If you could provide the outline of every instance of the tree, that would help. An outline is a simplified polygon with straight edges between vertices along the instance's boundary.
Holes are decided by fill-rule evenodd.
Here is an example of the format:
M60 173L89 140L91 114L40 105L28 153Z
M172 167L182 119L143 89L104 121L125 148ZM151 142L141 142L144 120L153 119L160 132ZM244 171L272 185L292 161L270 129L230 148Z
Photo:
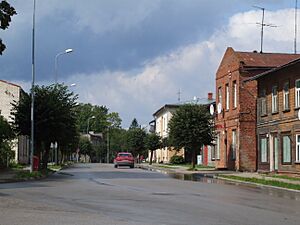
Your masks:
M3 31L4 30L8 28L11 21L11 17L16 14L17 14L15 9L6 1L2 0L0 4L0 23L1 21L0 27ZM2 55L2 53L5 49L6 48L5 43L4 45L1 38L0 41L0 55Z
M126 133L126 144L128 151L132 153L135 156L141 155L145 154L145 141L146 133L144 129L140 128L130 128Z
M35 155L43 154L43 169L47 169L47 166L51 142L58 142L58 146L65 148L71 145L78 136L76 121L76 115L77 95L69 91L67 86L60 84L45 86L35 86L34 93L35 93L34 122L34 150ZM31 96L23 92L19 102L14 104L13 114L14 116L14 128L19 134L26 135L30 135L30 118Z
M79 142L79 146L80 154L81 154L85 155L85 162L86 160L86 154L87 155L91 158L92 155L94 150L93 147L93 146L90 140L86 137L81 136Z
M10 142L14 137L15 136L13 131L9 123L0 115L0 167L6 167L9 162L12 157L13 159L14 152L12 151L10 146Z
M148 150L150 150L150 158L149 165L153 164L152 163L153 155L153 151L160 148L162 146L161 137L159 136L155 133L149 133L151 134L147 134L145 141L145 145Z
M187 151L190 151L192 156L192 168L195 169L196 155L196 150L201 148L204 145L208 145L212 143L214 136L212 123L213 119L209 113L206 106L200 105L191 104L187 104L179 107L174 114L169 123L169 128L170 130L169 135L171 144L177 149L183 148Z
M133 121L132 121L130 126L129 129L140 128L140 124L139 126L137 119L135 118L134 117Z

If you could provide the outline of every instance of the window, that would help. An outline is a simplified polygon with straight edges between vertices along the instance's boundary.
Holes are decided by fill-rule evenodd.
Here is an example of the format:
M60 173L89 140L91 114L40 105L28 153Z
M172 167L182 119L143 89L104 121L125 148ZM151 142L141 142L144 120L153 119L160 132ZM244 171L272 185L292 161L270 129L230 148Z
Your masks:
M235 160L236 158L236 130L232 130L232 159Z
M278 93L277 86L273 86L272 89L272 113L278 112Z
M216 146L213 145L209 147L211 147L211 160L214 161L215 159L216 153L215 148L216 150Z
M235 80L233 83L233 108L236 108L237 106L237 84Z
M222 89L220 86L218 89L218 97L219 103L223 104L222 103Z
M216 157L215 155L216 159L220 159L220 133L217 134L217 138L216 143L217 141L216 146Z
M300 134L296 135L296 162L299 163L300 163L300 135L298 135Z
M261 99L260 103L261 101L260 111L261 115L265 115L267 114L267 110L266 97L266 89L263 89L261 95Z
M283 149L282 158L283 156L282 162L285 163L290 163L291 161L291 141L290 136L286 135L285 134L282 138L282 146L283 144L282 151Z
M295 89L295 106L296 108L300 107L300 79L298 80L296 80Z
M225 88L226 90L226 94L225 99L226 97L226 110L229 110L229 103L230 105L229 98L230 100L229 96L230 98L229 94L230 96L229 91L229 84L226 84Z
M267 161L267 139L266 137L262 137L260 140L260 158L262 163L266 163Z
M289 108L289 82L285 82L283 88L283 110L288 110Z

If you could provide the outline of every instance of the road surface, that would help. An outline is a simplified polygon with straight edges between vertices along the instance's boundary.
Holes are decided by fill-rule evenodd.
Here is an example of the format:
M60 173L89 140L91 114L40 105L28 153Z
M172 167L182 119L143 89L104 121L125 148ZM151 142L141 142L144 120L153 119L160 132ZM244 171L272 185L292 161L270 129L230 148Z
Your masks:
M58 224L69 225L87 225L91 224L112 225L210 225L300 225L300 193L264 188L258 188L240 185L221 184L213 182L209 179L202 182L185 181L172 178L165 174L137 169L122 168L116 169L112 165L94 164L78 164L73 167L62 171L44 180L4 184L0 184L0 225L54 225Z

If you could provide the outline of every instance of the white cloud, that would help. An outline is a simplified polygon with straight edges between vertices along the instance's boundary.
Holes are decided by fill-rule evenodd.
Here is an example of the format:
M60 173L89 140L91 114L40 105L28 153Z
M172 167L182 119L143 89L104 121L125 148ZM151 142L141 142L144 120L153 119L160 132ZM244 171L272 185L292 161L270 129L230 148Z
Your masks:
M260 28L254 24L261 20L261 11L250 11L248 12L235 14L230 19L227 24L220 29L215 31L208 40L199 42L178 48L166 55L163 55L147 61L138 70L130 71L119 71L115 72L107 71L102 71L90 74L75 74L67 79L64 83L77 83L77 87L73 90L80 95L80 101L101 105L106 105L110 110L119 112L126 127L135 116L140 123L147 124L152 118L151 114L164 104L171 103L175 103L177 99L177 91L181 88L183 100L191 100L193 96L206 97L207 93L215 90L215 73L226 48L231 45L236 50L246 51L259 50L260 42ZM294 25L293 16L294 11L291 9L286 9L273 12L266 11L266 23L272 23L278 25L278 28L265 28L264 47L266 52L293 52L293 29ZM95 31L100 33L102 28L98 28L89 22L89 18L79 21L80 26L92 26ZM112 26L119 26L122 21L112 20ZM134 25L135 21L130 24Z

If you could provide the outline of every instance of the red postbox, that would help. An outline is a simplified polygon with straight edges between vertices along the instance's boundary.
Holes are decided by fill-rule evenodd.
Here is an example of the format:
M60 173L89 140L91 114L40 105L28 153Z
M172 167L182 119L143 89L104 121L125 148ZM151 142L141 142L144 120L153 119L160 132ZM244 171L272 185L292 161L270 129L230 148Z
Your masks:
M39 167L39 157L35 156L33 156L33 169L34 171L38 171Z

